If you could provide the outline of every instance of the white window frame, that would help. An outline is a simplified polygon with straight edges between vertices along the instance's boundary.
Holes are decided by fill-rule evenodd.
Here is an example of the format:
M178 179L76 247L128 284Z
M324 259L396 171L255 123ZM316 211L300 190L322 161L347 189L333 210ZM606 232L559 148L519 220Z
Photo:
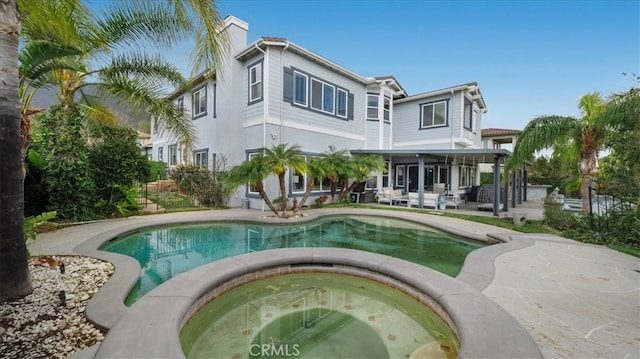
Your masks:
M169 166L176 166L178 163L177 145L173 144L175 145L170 145L168 148L168 162Z
M404 187L405 185L405 180L406 176L405 165L396 165L395 168L395 179L394 183L395 187Z
M207 111L207 96L206 85L192 92L192 119L206 115ZM182 108L184 109L184 105ZM204 109L203 107L204 104Z
M344 118L346 119L348 115L348 92L340 88L337 88L336 93L336 99L335 103L336 115L339 117ZM340 110L340 105L339 107L341 95L343 96L344 100L344 113L342 114Z
M309 100L309 91L308 84L309 76L298 71L294 71L294 84L293 103L300 106L307 107ZM304 101L300 101L297 97L298 93L298 85L297 78L304 78Z
M367 94L367 119L372 120L378 120L379 118L379 95L377 94ZM375 117L373 117L369 116L370 110L372 110L375 109ZM371 99L375 99L375 106L371 105L370 102Z
M262 61L249 68L249 102L254 102L262 99Z
M448 122L447 115L448 109L448 105L446 100L438 101L430 103L420 105L420 128L425 129L423 128L427 128L442 127L447 126ZM435 124L436 112L436 105L444 105L444 123L440 124ZM425 125L425 108L432 107L432 116L430 120L430 124Z
M322 111L326 113L334 115L335 113L336 108L335 104L336 100L336 87L332 85L325 83L323 83L322 90ZM328 107L326 101L327 100L326 95L326 90L329 90L327 89L331 89L331 100L330 104L331 110L327 110Z
M194 161L194 165L198 166L201 169L208 170L208 149L203 149L201 150L197 150L193 152ZM205 159L204 163L202 163L202 155L204 155L204 159Z
M290 180L291 186L291 193L304 193L308 184L308 176L304 173L299 173L295 171L291 171L291 182ZM294 187L294 182L298 182L294 180L295 176L301 176L302 178L302 188L298 190L297 191ZM303 155L306 163L307 160L307 156Z
M247 192L248 194L259 195L259 192L255 191L252 191L252 187L250 183L247 183ZM260 155L262 154L259 152L253 152L248 154L248 161L251 161L253 157Z
M160 146L162 147L158 147L158 161L163 161L163 152L164 146Z
M390 115L391 109L390 111L391 105L391 100L390 96L386 96L386 94L383 99L383 117L384 121L389 122L391 121Z

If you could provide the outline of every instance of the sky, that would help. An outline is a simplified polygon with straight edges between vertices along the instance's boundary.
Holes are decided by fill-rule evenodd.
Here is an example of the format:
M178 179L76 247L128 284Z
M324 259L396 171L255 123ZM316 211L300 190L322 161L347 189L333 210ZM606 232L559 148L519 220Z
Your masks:
M313 51L364 77L393 75L409 95L436 90L470 82L478 82L488 109L482 120L482 128L523 129L532 118L543 115L581 116L576 103L582 95L596 91L605 96L640 86L631 74L640 74L640 0L500 1L363 0L323 1L217 0L216 4L222 17L233 15L249 24L248 43L264 36L283 37L296 44ZM190 74L189 53L191 44L186 43L181 47L164 52L168 59L175 62L185 74Z

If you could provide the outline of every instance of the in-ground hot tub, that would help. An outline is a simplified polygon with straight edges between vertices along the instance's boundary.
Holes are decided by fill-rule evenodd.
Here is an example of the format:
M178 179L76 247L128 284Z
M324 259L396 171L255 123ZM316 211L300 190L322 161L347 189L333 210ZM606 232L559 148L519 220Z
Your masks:
M326 358L412 358L418 353L434 358L456 358L458 353L459 343L450 319L439 305L414 289L385 276L373 272L344 267L283 266L242 276L213 290L220 294L201 307L194 307L195 311L182 328L180 335L181 343L187 358L258 358L281 357ZM232 283L238 283L247 282L232 289Z

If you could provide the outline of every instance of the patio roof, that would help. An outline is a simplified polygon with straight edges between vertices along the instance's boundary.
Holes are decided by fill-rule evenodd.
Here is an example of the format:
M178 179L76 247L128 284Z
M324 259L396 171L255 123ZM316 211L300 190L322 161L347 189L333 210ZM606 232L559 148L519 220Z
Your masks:
M353 154L376 154L384 156L411 156L427 158L431 158L435 160L441 160L445 162L456 160L456 162L477 163L493 163L496 156L505 158L511 155L510 151L503 149L381 149L357 149L349 151Z

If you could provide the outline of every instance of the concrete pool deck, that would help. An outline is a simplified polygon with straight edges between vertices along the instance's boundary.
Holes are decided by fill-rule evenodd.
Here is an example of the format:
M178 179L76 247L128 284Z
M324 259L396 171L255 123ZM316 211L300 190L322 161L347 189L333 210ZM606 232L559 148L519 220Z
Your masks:
M586 244L551 235L530 235L481 224L420 212L407 212L354 209L321 209L304 211L309 215L306 220L316 215L345 213L399 216L470 237L485 238L489 235L507 240L507 243L475 251L470 255L457 279L481 292L509 313L531 336L545 357L582 358L602 357L633 358L640 355L640 259L600 246ZM272 223L277 220L261 217L270 215L256 210L231 209L227 210L174 213L95 222L62 229L58 231L39 235L37 241L28 243L31 254L88 254L95 243L111 238L111 233L153 225L210 220L259 220ZM135 268L134 260L116 263L116 273L99 293L127 283L118 283L117 273ZM118 313L97 313L112 322L109 328L118 320ZM93 357L93 351L84 351L74 357ZM98 302L94 308L102 306Z

